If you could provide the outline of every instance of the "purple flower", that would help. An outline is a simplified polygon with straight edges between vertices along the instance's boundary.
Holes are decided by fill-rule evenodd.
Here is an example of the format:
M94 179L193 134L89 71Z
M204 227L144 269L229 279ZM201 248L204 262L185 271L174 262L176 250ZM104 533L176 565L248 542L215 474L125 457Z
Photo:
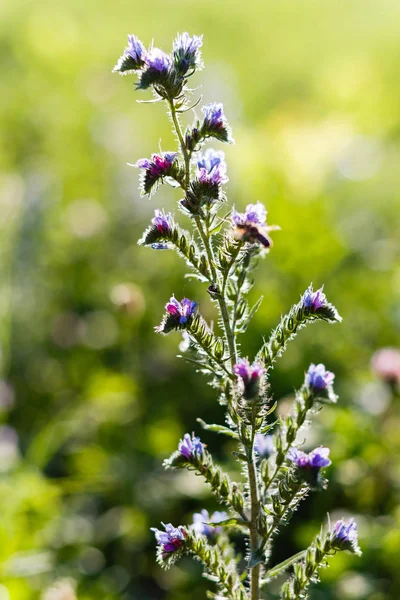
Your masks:
M228 123L223 111L223 103L211 103L201 107L204 114L204 120L202 128L203 135L206 137L210 136L226 142L233 142L233 141Z
M187 534L182 526L175 528L171 523L167 524L162 523L166 531L161 531L156 528L150 528L155 534L156 540L161 549L163 557L170 553L172 553L179 549L183 544L186 538Z
M203 36L196 36L190 37L188 33L186 32L178 35L173 44L173 51L175 59L175 63L178 71L183 76L189 69L202 68L201 54L199 50L202 45L202 40Z
M330 452L330 448L320 447L315 449L308 454L296 448L292 447L289 451L287 457L290 461L297 465L298 469L311 470L318 470L331 464L331 461L328 457Z
M215 527L209 524L209 522L216 523L222 522L228 518L227 512L221 511L216 511L210 516L207 510L203 509L200 513L193 513L193 528L196 533L204 535L210 537L214 534L218 534L223 529L220 527Z
M261 377L264 375L265 371L264 367L258 363L253 363L251 366L247 359L239 359L238 362L233 369L234 374L241 378L244 388L244 396L247 398L252 398L258 393L259 385Z
M202 183L217 184L217 185L226 183L228 180L226 173L227 170L223 152L219 152L209 148L205 153L199 154L197 161L198 171L198 177Z
M162 243L152 243L151 246L152 249L155 250L165 250L169 249L169 248L168 244Z
M145 63L146 52L143 43L134 35L128 35L128 45L125 49L123 54L118 61L117 65L114 67L113 72L119 72L122 74L141 69Z
M234 210L232 214L232 221L235 226L244 226L252 224L259 225L265 225L266 223L267 212L264 206L260 201L255 204L250 204L246 206L245 213L240 213Z
M191 437L189 434L185 434L183 440L180 441L178 447L179 452L188 460L191 460L199 455L202 455L204 451L204 446L199 437L195 437L193 433Z
M302 298L303 306L310 309L313 312L315 312L326 305L326 296L323 292L323 286L315 292L313 290L313 286L311 283L304 294Z
M158 184L160 179L167 177L173 177L176 170L174 164L177 156L177 152L165 152L167 153L153 154L150 159L144 158L137 161L133 166L143 169L141 180L142 192L150 195L154 186Z
M197 303L188 299L189 298L184 298L181 302L177 301L173 295L165 307L170 316L176 317L179 324L183 324L187 323L188 319L193 315L197 307Z
M129 56L135 63L141 66L144 64L144 60L146 55L146 52L144 46L140 40L134 35L130 34L128 37L128 46L125 48L124 53L125 56Z
M343 519L336 522L331 533L331 544L334 549L343 550L348 550L356 554L360 555L361 551L358 545L357 525L353 519L349 519L347 522Z
M255 436L254 445L254 449L257 455L261 458L268 458L272 455L275 450L273 439L272 435L265 435L261 433L257 433Z
M176 152L168 152L170 153L156 154L152 155L151 159L140 159L136 162L134 166L140 168L144 169L153 177L161 177L166 175L176 158L177 154Z
M332 372L326 371L325 366L321 363L317 365L312 363L309 368L306 374L305 381L306 385L316 391L324 390L330 385L332 385L334 380L335 376Z
M157 47L153 47L148 52L145 57L145 62L147 66L151 69L160 73L164 71L168 71L171 65L171 57Z
M171 212L166 214L162 211L156 208L155 212L155 216L152 220L152 223L157 229L161 234L168 235L171 231L173 223Z

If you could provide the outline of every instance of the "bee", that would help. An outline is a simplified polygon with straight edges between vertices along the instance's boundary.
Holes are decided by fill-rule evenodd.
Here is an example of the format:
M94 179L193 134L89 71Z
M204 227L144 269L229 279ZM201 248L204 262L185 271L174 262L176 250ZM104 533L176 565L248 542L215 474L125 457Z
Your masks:
M270 248L273 244L272 240L269 235L270 231L278 230L281 228L275 225L269 226L265 226L251 222L241 224L237 224L235 230L234 235L237 240L245 241L251 244L258 242L266 248Z

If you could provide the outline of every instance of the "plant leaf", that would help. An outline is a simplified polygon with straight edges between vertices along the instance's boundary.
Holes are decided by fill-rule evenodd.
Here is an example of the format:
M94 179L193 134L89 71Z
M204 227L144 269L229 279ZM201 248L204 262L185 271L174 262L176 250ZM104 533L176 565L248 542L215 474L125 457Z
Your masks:
M204 429L212 431L226 435L235 439L239 439L238 434L227 427L222 425L214 424L208 424L204 422L201 418L197 418L197 421L201 424Z

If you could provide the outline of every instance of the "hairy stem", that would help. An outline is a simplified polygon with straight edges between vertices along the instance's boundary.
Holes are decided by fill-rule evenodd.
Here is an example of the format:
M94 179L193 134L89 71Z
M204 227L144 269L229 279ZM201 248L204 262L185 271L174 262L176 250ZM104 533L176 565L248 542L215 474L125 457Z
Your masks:
M251 457L248 463L248 475L250 491L251 508L250 531L250 545L252 553L257 552L259 545L259 536L257 530L257 525L260 508L260 503L258 489L258 478L255 464L254 449L254 439L255 435L254 418L253 416L251 447ZM259 600L260 588L260 563L250 569L251 600Z
M230 323L230 318L224 292L217 297L225 332L226 340L229 348L232 370L237 361L237 357L235 339ZM190 154L186 146L183 136L181 127L173 100L169 101L170 112L176 133L178 137L185 164L185 190L187 190L190 182ZM203 225L199 216L195 216L194 219L208 259L209 267L214 283L218 284L218 276L215 264L215 260L212 245L208 236L203 227Z

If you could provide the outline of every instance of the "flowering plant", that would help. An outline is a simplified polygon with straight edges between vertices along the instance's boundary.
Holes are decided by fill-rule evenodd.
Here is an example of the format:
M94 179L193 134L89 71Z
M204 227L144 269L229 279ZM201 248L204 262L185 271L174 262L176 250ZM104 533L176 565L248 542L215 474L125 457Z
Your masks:
M179 144L177 151L159 153L138 161L133 165L141 169L141 194L149 196L162 184L171 184L182 192L177 208L193 227L190 232L182 229L171 213L156 209L155 216L138 243L155 249L174 249L185 260L193 275L205 284L219 314L219 330L215 331L204 319L196 302L186 297L179 301L173 295L165 306L165 314L155 331L164 334L179 330L190 340L187 359L212 380L220 401L226 408L226 425L210 425L199 419L203 428L229 436L237 442L236 458L244 467L245 481L235 482L218 466L198 436L186 433L173 454L164 464L167 468L192 470L204 478L225 510L211 515L204 509L193 516L193 524L185 526L164 525L164 530L154 529L158 550L158 562L167 568L185 554L192 554L203 563L206 575L218 588L207 597L257 600L273 578L292 567L292 573L281 588L281 599L288 600L308 598L310 583L318 580L318 572L336 551L345 550L359 554L355 521L339 521L331 527L323 528L306 550L271 568L269 562L272 544L281 526L286 525L299 504L311 491L322 489L328 484L322 473L331 463L328 448L316 448L307 454L299 448L299 431L322 405L338 401L333 389L334 375L321 364L311 364L288 417L273 422L271 417L276 405L272 403L268 376L274 363L302 327L318 321L340 322L341 318L321 288L315 291L311 285L291 308L262 346L253 361L240 356L238 339L246 330L261 301L250 307L247 296L252 284L252 272L260 258L264 258L272 247L270 232L279 228L267 225L267 211L261 202L248 204L244 212L227 208L224 185L229 181L223 152L203 147L210 139L225 143L233 143L231 131L221 103L214 103L201 107L203 116L183 130L180 115L189 110L192 91L188 86L189 78L203 66L201 55L202 37L184 33L175 40L170 55L153 46L148 49L133 34L128 37L128 45L113 71L121 73L138 73L137 89L152 89L157 101L165 101ZM241 532L248 539L246 561L240 561L228 536L232 530Z

